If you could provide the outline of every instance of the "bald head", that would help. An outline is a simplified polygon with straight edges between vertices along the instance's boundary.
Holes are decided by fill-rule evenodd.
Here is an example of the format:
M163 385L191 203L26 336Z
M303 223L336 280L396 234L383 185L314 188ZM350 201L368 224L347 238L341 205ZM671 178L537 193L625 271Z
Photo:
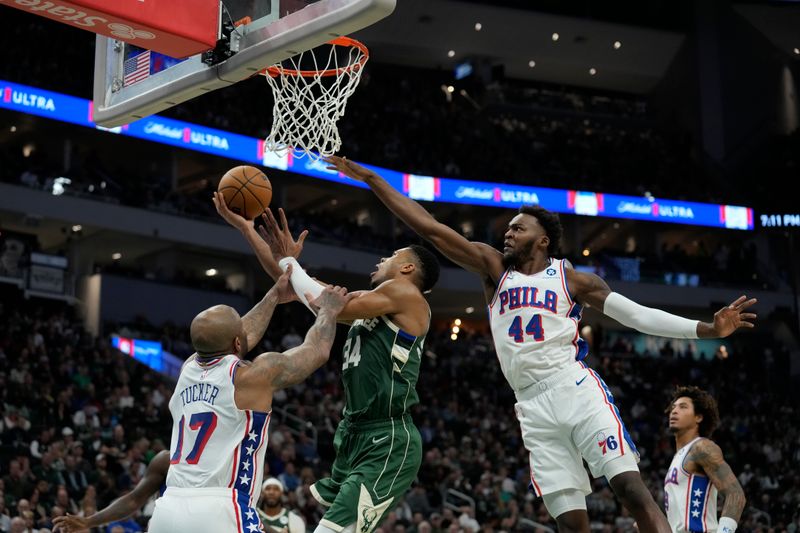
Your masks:
M225 352L232 353L236 350L235 340L238 336L240 342L245 342L241 317L233 308L225 305L218 305L207 309L196 316L191 323L190 332L191 340L194 348L200 355L209 354L215 354Z

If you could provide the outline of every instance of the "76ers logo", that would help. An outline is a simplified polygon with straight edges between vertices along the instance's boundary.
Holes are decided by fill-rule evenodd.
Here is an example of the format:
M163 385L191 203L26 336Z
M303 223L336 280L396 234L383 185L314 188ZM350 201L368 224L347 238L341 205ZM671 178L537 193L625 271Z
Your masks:
M598 445L602 451L602 455L606 455L609 450L613 451L617 449L619 445L614 435L606 437L605 433L601 432L596 435Z

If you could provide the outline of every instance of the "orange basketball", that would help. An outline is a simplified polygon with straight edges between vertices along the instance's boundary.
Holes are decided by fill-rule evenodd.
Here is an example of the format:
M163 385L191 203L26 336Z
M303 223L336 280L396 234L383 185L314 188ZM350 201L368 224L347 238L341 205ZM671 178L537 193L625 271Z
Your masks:
M226 172L221 179L218 186L218 191L222 194L229 209L247 219L252 220L264 212L269 205L272 197L272 189L270 181L262 171L252 166L237 166Z

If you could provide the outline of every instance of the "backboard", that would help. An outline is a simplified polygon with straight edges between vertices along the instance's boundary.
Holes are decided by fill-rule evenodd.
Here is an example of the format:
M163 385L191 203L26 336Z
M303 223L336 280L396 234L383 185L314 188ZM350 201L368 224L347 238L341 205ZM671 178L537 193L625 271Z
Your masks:
M351 33L370 25L391 14L397 0L221 0L219 8L220 27L217 46L213 51L194 55L184 59L176 59L98 34L96 43L93 118L96 123L105 127L117 127L153 114L205 93L237 83L254 75L271 65L323 44L334 38Z

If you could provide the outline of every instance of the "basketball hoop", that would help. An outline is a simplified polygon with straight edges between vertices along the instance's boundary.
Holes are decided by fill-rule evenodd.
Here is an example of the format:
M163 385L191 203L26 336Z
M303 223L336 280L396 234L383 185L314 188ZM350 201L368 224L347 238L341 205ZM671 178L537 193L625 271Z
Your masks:
M272 89L274 100L272 129L264 144L264 150L283 154L293 149L299 158L308 155L313 160L335 154L342 146L336 122L344 115L347 102L359 83L363 68L369 57L368 49L360 41L347 37L339 37L328 42L327 60L323 63L325 52L319 49L306 51L262 71Z

